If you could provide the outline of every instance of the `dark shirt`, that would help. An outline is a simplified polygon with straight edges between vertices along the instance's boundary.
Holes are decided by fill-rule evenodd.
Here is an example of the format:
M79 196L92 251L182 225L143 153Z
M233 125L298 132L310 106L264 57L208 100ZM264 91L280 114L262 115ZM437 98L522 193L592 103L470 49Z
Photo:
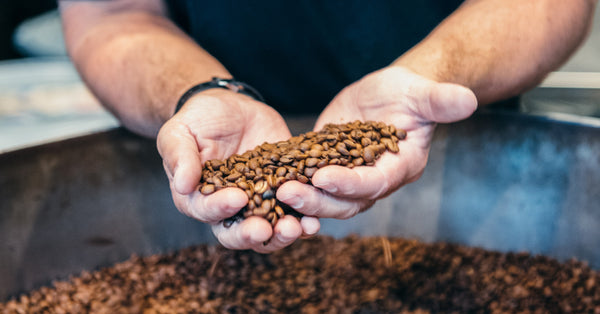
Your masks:
M300 0L236 1L217 0L211 1L185 0L176 0L167 2L174 21L226 67L236 79L250 84L262 93L268 104L285 113L320 112L340 90L368 73L386 66L421 40L463 1L441 0L398 1L390 0L366 1L351 0L337 1Z

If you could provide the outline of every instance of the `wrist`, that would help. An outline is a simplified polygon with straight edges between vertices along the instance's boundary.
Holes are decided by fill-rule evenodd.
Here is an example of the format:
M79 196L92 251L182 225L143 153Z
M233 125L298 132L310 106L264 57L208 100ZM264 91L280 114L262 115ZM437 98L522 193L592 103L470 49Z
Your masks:
M264 102L264 99L258 91L248 84L232 79L225 79L214 76L212 80L195 85L188 89L179 99L176 105L173 115L177 113L188 100L197 94L213 90L219 90L246 96L260 102Z
M455 76L455 71L450 70L452 67L447 63L448 58L444 56L445 52L443 51L424 51L417 46L404 54L391 63L389 67L401 67L425 78L441 83L455 83L464 85L461 79Z

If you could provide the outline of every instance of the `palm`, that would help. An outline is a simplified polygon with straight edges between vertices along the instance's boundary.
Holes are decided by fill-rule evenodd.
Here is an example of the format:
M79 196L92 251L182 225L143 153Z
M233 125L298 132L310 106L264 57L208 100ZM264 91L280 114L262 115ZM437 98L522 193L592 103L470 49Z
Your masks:
M348 218L371 206L374 201L419 178L425 167L429 151L430 143L436 122L449 122L464 119L476 109L476 100L472 92L458 85L436 83L402 68L390 67L373 73L342 90L327 107L320 116L315 126L316 131L328 123L341 123L356 120L370 120L386 122L407 131L407 138L399 143L400 152L396 154L388 153L383 154L373 167L357 167L350 169L339 166L329 166L318 170L311 179L315 188L290 182L283 185L278 192L278 198L294 200L297 204L294 208L302 213L319 217Z
M183 123L187 125L189 132L195 139L200 150L200 157L203 162L210 159L223 159L235 154L242 153L265 141L271 142L288 139L291 135L283 119L272 109L264 104L254 103L234 106L217 110L208 106L202 106L191 108L185 117ZM194 117L203 117L200 120Z
M299 222L293 217L282 217L274 228L263 218L251 217L227 229L220 221L237 213L249 201L243 189L227 188L207 196L200 194L197 189L202 171L202 164L209 159L224 159L235 153L242 153L265 141L270 142L288 139L291 135L282 117L275 111L264 104L252 100L248 97L226 91L216 90L191 99L180 112L165 124L158 135L157 144L165 165L175 205L182 213L211 224L214 232L221 243L227 247L237 249L253 249L260 252L270 252L285 247L297 239L303 232L307 234L317 232L319 224L314 218L303 218L304 222ZM270 244L264 247L263 242L271 238Z
M375 171L369 169L369 176L372 182L381 182L384 184L376 184L380 189L374 194L369 195L371 199L377 199L406 183L416 180L424 169L428 155L430 143L436 123L422 116L415 109L419 102L427 101L417 95L407 96L404 91L395 89L396 81L387 80L382 84L379 80L367 79L351 86L341 92L323 112L320 116L315 126L315 130L322 128L325 123L342 123L356 120L367 121L380 121L394 125L407 131L408 137L399 143L400 152L396 155L386 154L375 165Z

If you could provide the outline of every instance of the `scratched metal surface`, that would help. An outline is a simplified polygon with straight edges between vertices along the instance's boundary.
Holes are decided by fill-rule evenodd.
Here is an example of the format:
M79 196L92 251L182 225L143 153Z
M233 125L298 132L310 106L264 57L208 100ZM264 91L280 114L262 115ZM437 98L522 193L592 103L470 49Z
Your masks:
M437 127L428 166L421 180L376 203L369 211L347 221L324 220L321 233L340 236L352 233L412 237L427 241L447 241L505 251L528 251L565 259L573 257L587 261L596 268L600 267L600 129L592 119L588 124L556 121L513 113L488 112L479 114L465 122ZM0 155L0 300L81 271L93 269L127 259L132 253L144 255L172 250L198 243L215 243L208 226L180 215L172 205L165 175L153 141L142 139L123 130L119 129L11 152ZM287 120L295 134L311 129L314 117L292 117Z

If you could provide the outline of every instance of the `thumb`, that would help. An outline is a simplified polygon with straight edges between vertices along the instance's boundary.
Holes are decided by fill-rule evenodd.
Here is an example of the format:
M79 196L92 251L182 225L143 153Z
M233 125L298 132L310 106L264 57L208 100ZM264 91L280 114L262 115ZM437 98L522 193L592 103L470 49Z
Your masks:
M428 98L417 105L417 110L422 116L428 120L440 123L447 123L454 122L468 118L477 108L477 100L475 94L469 89L461 85L449 83L432 83L428 91Z

